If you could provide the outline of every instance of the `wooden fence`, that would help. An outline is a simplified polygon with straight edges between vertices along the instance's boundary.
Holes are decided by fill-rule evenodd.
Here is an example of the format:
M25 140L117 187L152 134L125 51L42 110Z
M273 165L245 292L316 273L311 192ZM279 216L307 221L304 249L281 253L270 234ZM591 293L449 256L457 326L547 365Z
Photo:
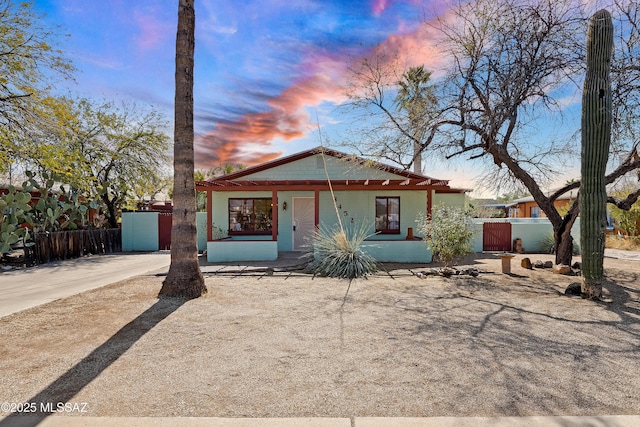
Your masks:
M76 258L91 254L108 254L122 251L121 236L121 228L105 229L78 230L51 232L39 232L33 234L33 239L34 245L29 247L25 247L25 260L28 265L44 264L52 261Z

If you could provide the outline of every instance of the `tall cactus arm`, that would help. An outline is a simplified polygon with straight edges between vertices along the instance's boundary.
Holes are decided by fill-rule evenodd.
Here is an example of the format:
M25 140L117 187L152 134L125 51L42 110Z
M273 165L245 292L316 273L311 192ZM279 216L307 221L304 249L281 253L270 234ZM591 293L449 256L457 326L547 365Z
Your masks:
M582 293L586 298L599 299L602 295L602 281L604 274L603 263L606 226L606 204L607 200L605 176L611 138L612 107L611 103L610 62L613 45L613 27L611 15L605 10L600 10L591 17L587 34L587 67L582 100L582 135L580 205L581 219L580 235L582 250Z

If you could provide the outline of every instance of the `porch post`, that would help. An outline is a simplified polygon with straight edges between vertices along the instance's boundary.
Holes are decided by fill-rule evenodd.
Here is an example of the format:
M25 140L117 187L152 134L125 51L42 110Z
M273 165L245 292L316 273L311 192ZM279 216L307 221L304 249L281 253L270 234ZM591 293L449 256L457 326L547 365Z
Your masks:
M319 195L320 191L317 187L314 191L314 224L316 229L320 228L319 227L319 204L320 206L319 199Z
M433 199L432 201L434 190L431 189L427 191L427 218L431 218L432 216L432 207Z
M206 201L207 223L207 241L212 241L212 190L209 188L207 188L206 193Z
M278 209L279 211L278 202L278 198L276 190L272 190L272 241L277 241L278 225Z

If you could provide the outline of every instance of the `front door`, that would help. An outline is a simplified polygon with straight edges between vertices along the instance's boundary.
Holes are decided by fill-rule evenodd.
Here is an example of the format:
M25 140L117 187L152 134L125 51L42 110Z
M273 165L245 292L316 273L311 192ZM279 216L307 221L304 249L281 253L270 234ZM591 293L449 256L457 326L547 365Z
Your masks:
M293 197L293 251L300 251L305 250L307 245L312 241L315 228L315 203L313 197Z

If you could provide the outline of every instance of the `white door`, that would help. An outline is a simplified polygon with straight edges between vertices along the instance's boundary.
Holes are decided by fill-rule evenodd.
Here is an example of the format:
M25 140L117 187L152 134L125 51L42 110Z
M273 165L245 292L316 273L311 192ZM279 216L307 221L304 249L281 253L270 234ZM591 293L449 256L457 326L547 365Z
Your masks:
M293 197L293 250L298 251L305 250L306 246L310 244L313 238L313 234L315 229L315 207L314 198L300 197Z

